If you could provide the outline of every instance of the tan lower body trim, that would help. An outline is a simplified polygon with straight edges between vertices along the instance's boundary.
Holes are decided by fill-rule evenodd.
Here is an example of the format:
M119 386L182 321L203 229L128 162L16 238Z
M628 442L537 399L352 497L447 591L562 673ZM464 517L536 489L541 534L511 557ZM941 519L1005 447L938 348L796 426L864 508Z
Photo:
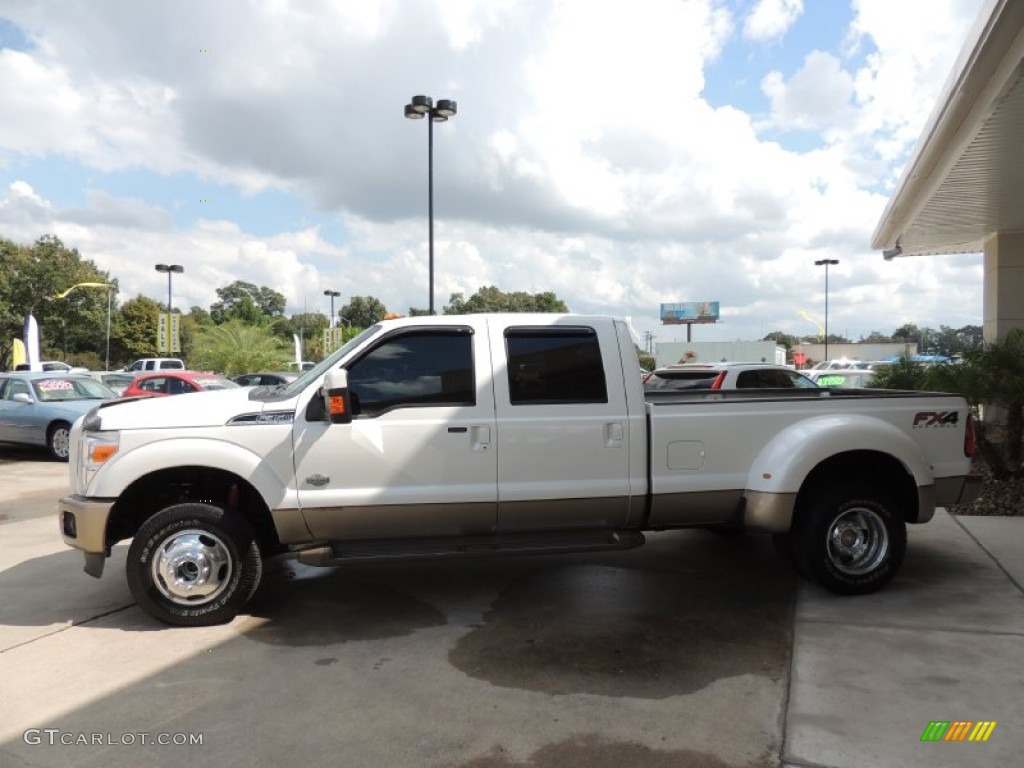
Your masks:
M723 490L685 493L659 494L653 498L651 515L648 528L681 527L723 523L735 521L743 496L741 490Z
M796 498L796 493L773 493L749 491L745 494L746 502L744 516L744 522L745 526L752 529L775 533L789 532L792 522Z

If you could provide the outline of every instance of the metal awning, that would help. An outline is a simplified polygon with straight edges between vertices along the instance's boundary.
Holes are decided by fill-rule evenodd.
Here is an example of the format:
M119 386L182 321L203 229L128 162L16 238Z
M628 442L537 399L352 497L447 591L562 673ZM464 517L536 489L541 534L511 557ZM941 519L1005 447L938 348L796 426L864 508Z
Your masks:
M872 238L872 248L883 251L886 258L902 255L944 254L981 251L986 238L998 232L1024 232L1024 3L1020 0L990 0L982 10L932 116Z

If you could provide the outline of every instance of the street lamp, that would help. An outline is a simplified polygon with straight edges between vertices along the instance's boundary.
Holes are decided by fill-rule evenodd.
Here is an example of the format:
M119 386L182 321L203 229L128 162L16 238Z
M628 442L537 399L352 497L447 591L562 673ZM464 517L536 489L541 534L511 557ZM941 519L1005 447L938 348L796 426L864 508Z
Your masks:
M65 291L55 296L56 299L63 299L75 289L80 287L103 288L108 289L108 308L106 330L106 358L105 369L109 371L110 345L111 317L112 295L112 290L115 286L111 283L89 282L84 282L73 285Z
M337 291L328 289L323 292L325 296L330 296L330 318L329 327L332 328L335 326L334 301L335 297L341 296L339 291Z
M172 273L183 273L184 269L182 265L173 264L169 265L165 264L155 264L156 271L163 273L167 273L168 279L168 310L167 333L167 348L168 356L173 355L172 316Z
M834 259L821 259L814 262L815 266L825 266L825 301L824 324L824 356L825 360L829 360L828 353L828 306L829 284L828 276L829 272L829 266L838 264L840 260Z
M417 120L429 117L427 121L428 127L428 241L429 263L429 314L434 316L434 247L433 224L433 131L432 126L434 122L444 122L457 113L457 105L454 100L440 99L435 106L431 98L424 95L418 95L413 97L410 103L404 106L404 114L406 118Z

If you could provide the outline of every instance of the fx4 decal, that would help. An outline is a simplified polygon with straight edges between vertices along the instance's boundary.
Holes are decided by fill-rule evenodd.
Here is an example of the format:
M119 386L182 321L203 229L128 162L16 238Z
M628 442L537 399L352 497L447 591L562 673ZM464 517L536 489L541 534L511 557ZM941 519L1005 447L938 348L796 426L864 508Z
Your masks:
M948 412L918 412L915 416L913 422L913 428L930 427L938 427L943 428L956 427L959 422L959 415L958 411L952 411Z

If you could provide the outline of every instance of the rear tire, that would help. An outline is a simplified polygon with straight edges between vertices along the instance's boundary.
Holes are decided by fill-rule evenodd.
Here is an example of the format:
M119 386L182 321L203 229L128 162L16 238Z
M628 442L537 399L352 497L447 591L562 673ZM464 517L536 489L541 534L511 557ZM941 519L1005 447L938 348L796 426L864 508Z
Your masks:
M50 425L47 434L47 448L51 457L56 460L65 462L69 461L70 449L70 434L71 426L68 422L59 421Z
M892 499L884 492L863 485L845 484L822 492L800 511L793 530L793 550L797 567L802 575L834 593L848 595L870 593L884 586L900 569L906 550L906 525Z
M184 503L168 507L147 520L136 533L129 550L126 568L128 585L134 598L146 613L168 624L183 626L206 626L228 622L233 619L256 591L262 573L262 560L253 530L246 520L217 506L197 503Z

